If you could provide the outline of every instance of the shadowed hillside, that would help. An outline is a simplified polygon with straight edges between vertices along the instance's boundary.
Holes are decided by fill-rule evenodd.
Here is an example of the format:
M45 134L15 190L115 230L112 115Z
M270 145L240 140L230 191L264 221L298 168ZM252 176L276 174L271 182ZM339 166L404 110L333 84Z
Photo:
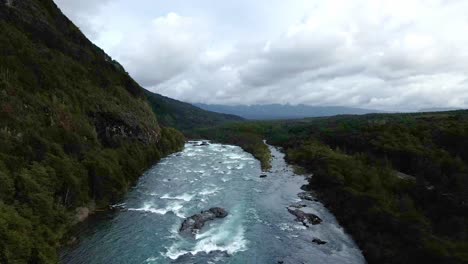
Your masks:
M187 131L196 128L206 127L218 125L225 123L243 121L244 119L238 116L207 111L190 104L172 99L158 94L146 91L146 95L151 106L155 113L157 113L158 119L162 125L167 126L174 127L183 131Z
M146 168L168 153L181 149L185 138L174 129L160 127L147 101L143 90L124 70L119 64L94 45L65 17L51 0L0 0L0 217L0 263L53 263L57 262L56 251L63 236L72 224L79 220L75 214L79 211L81 220L95 208L104 207L119 200Z
M235 106L223 105L195 104L197 106L203 109L210 111L221 113L237 115L247 119L256 120L294 119L298 119L310 117L332 116L336 115L353 114L359 114L378 113L378 110L355 108L350 107L330 106L312 106L300 104L298 105L283 105L279 104L259 105L233 105Z

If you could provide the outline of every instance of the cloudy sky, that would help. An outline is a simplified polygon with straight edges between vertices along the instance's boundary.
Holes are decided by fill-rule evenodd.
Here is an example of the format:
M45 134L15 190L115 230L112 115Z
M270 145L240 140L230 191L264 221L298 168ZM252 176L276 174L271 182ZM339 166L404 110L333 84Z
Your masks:
M64 13L94 42L122 64L141 85L152 91L184 101L223 104L255 104L278 103L352 106L386 110L412 110L431 107L468 107L468 0L391 0L387 1L281 0L199 0L195 1L179 0L54 0Z

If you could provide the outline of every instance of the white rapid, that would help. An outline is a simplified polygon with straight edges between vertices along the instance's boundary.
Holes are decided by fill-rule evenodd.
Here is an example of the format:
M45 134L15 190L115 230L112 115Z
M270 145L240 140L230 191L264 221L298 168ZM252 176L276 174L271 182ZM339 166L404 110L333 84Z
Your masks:
M362 254L350 238L337 223L335 219L319 202L301 199L296 195L301 192L300 187L307 182L305 177L296 175L284 160L284 155L274 148L270 147L273 155L272 168L265 178L260 178L261 172L259 162L238 147L218 144L211 144L203 146L198 142L191 142L186 144L184 151L168 157L149 170L123 201L123 210L106 216L105 220L96 221L84 230L78 245L62 252L61 263L256 263L262 264L275 263L365 263ZM193 237L181 236L178 230L184 218L213 207L223 207L229 212L228 217L207 223L200 233ZM324 221L320 224L307 227L295 221L295 217L288 212L286 207L299 202L305 207L300 210L316 214ZM328 243L320 245L311 241L316 238Z

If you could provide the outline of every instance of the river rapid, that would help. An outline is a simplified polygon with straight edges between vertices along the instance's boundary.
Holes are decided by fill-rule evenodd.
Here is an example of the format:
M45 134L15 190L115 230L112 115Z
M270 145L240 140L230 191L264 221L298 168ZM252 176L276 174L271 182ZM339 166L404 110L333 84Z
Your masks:
M61 251L61 263L79 264L124 263L256 263L263 264L280 263L365 263L363 256L353 241L337 223L335 219L320 202L309 200L302 200L296 195L303 191L299 188L307 183L306 178L295 174L290 166L285 163L283 154L274 147L270 147L273 156L271 172L262 173L259 162L239 147L219 144L202 145L201 142L188 142L183 151L172 155L164 159L145 173L120 205L121 210L108 216L106 220L96 221L80 233L79 244ZM230 213L226 218L208 222L198 234L194 237L179 234L178 230L185 218L212 207L222 207ZM300 210L319 216L323 221L319 224L306 227L287 211L287 207L299 203L305 207ZM313 244L312 240L317 238L327 244ZM266 177L260 178L263 173Z

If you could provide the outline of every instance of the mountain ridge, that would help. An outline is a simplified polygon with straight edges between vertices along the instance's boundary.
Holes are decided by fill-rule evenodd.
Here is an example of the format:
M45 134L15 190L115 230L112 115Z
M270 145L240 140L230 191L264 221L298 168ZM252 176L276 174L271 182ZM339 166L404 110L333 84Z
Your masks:
M157 113L158 120L162 125L176 128L187 133L192 129L219 125L230 122L237 122L244 121L244 118L234 115L219 113L203 109L191 104L173 99L162 95L145 90L145 94L154 112Z
M296 105L271 104L261 105L220 105L212 104L214 105L199 103L194 103L194 105L205 110L221 113L237 115L250 120L263 120L286 119L298 119L310 117L315 117L330 116L348 114L357 114L382 113L383 111L368 109L357 108L337 106L311 106L302 104Z

